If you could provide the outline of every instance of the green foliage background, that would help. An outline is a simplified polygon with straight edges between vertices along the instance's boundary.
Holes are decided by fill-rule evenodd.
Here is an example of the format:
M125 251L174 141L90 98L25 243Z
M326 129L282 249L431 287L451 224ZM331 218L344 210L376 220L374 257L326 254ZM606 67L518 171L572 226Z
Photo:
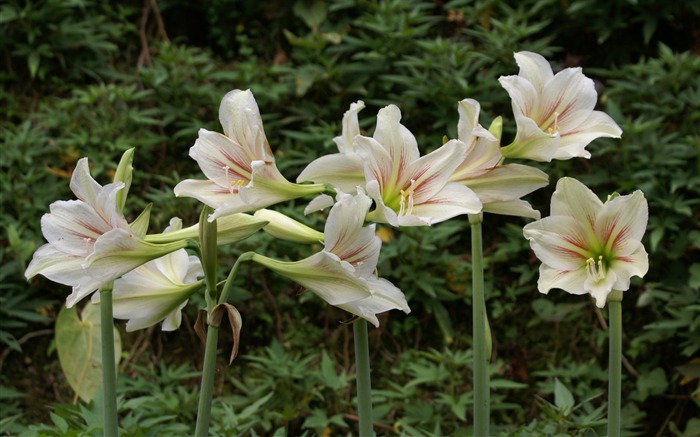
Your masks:
M621 140L597 140L588 147L594 157L540 166L551 175L551 185L529 197L545 216L555 181L564 174L580 179L601 195L643 189L650 203L650 219L645 241L652 267L644 281L634 281L623 302L625 362L623 388L625 435L698 435L700 393L700 66L699 3L644 0L417 0L259 1L243 0L167 1L11 0L0 5L0 133L1 137L0 356L0 433L28 435L92 435L99 432L99 399L88 405L70 405L73 397L61 372L53 342L53 323L69 290L37 276L28 285L22 274L34 250L43 244L39 221L51 202L72 197L67 181L78 158L88 156L98 181L107 183L123 150L136 146L135 175L127 208L134 217L149 201L154 204L152 231L161 231L175 214L189 224L198 220L198 205L189 199L175 199L171 190L180 179L200 174L187 153L201 127L220 131L216 115L220 98L229 90L250 88L255 93L281 171L291 180L315 157L332 152L343 112L357 99L366 101L360 125L371 133L377 109L395 102L424 152L439 146L443 135L456 136L456 102L471 96L482 103L482 125L503 114L506 140L515 134L509 100L496 78L518 72L511 53L525 49L541 53L557 68L580 66L597 82L601 109L611 114L625 131ZM489 312L494 342L492 374L494 420L501 435L595 435L603 432L607 358L605 319L586 299L555 291L545 298L536 292L537 263L521 233L522 219L487 215L484 228ZM466 220L455 219L428 229L386 230L379 272L407 293L412 314L389 313L371 334L377 432L388 435L466 435L471 421L471 348L469 234ZM229 370L222 359L214 406L212 435L253 434L266 435L343 434L354 433L352 338L344 314L279 278L247 265L239 281L234 302L244 317L241 356ZM197 305L190 305L181 330L165 334L156 329L123 335L124 351L120 374L120 423L125 435L190 435L196 408L200 344L191 330ZM294 260L318 248L299 247L258 235L225 252L227 262L245 249ZM320 229L322 219L301 216L302 201L278 208Z

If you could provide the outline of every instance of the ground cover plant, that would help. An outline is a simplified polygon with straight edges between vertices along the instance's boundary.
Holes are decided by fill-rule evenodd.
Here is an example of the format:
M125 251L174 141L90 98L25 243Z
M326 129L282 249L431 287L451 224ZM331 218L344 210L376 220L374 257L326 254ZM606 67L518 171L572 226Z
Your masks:
M700 93L697 24L699 11L692 3L509 1L263 2L209 1L196 6L183 2L10 2L0 7L2 54L2 289L0 307L2 433L13 435L90 435L101 432L102 399L78 402L59 365L54 326L70 289L36 276L28 285L23 274L35 250L43 244L39 220L54 200L72 198L67 183L80 157L88 156L96 179L106 183L124 151L136 146L135 171L126 215L130 222L151 202L150 232L159 232L177 215L187 224L198 222L197 202L172 196L174 187L185 178L201 178L197 164L186 156L200 128L219 132L216 113L221 97L232 89L251 89L261 109L280 172L293 181L314 158L334 152L343 113L357 100L365 101L359 127L363 135L374 133L377 110L394 102L419 143L436 148L457 134L457 102L468 97L481 102L481 124L488 127L497 114L505 116L503 137L512 140L516 133L508 94L495 79L517 73L513 52L537 51L559 68L579 66L597 82L598 108L610 114L624 132L620 140L599 139L590 144L591 159L534 164L550 173L550 184L527 198L546 218L551 195L560 176L573 176L600 194L642 190L649 202L649 224L644 239L651 267L643 282L634 280L623 302L623 435L693 435L697 432L700 263L698 131ZM600 435L605 431L607 320L586 300L555 290L545 297L536 290L538 263L521 231L526 219L491 214L483 223L486 301L493 345L490 358L492 434L507 435ZM395 311L380 317L380 328L370 329L375 432L388 435L466 435L473 422L472 264L466 220L451 220L428 228L377 228L383 244L378 273L404 291L412 312L407 316ZM346 315L256 264L243 264L231 295L244 320L238 359L231 368L221 356L215 381L210 434L357 434L353 337ZM203 347L192 328L205 298L194 295L178 332L162 332L159 327L129 333L118 323L122 345L117 391L120 426L124 435L192 434L194 430ZM272 258L298 260L314 251L259 233L233 247L220 247L221 266L226 270L240 254L254 250ZM321 230L325 219L300 213L306 201L294 200L276 209Z

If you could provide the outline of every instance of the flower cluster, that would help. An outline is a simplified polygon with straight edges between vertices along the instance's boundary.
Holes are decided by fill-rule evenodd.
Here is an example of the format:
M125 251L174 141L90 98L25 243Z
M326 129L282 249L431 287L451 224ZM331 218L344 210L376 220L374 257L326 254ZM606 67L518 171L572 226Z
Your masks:
M298 261L280 261L255 253L250 259L306 287L327 302L378 325L377 314L393 309L410 312L405 296L396 286L377 276L376 267L382 242L375 234L377 223L398 227L428 226L465 214L495 213L540 219L539 213L522 197L548 184L548 175L537 168L520 163L503 163L509 157L542 161L591 156L584 147L597 137L619 137L622 131L608 115L593 110L597 97L593 83L575 67L554 74L545 58L530 52L515 53L519 75L499 78L511 98L517 133L512 143L502 148L502 118L496 118L487 129L479 125L480 103L470 98L457 103L457 136L422 156L416 138L403 123L400 109L392 104L378 110L375 132L369 137L360 130L358 115L366 106L362 101L353 102L343 117L341 134L334 139L339 153L319 157L304 169L293 184L279 172L252 91L233 90L223 97L218 113L223 133L201 129L189 153L207 179L181 181L174 189L176 196L194 197L213 210L206 221L216 224L218 244L238 242L261 229L276 237L302 243L323 242L324 250ZM42 229L48 243L37 250L25 276L41 275L74 288L66 303L70 306L113 281L115 317L129 319L128 329L138 329L163 321L164 330L178 327L181 311L191 294L202 288L205 267L184 249L197 243L198 225L183 229L177 218L163 234L147 235L148 211L130 225L121 212L124 199L116 200L126 185L122 180L101 187L89 174L87 159L79 160L70 184L78 200L55 202L42 220ZM557 286L575 294L591 293L600 307L611 289L627 289L630 276L642 276L646 270L646 252L639 241L646 223L646 205L640 192L615 198L604 204L574 179L561 179L552 201L552 216L525 226L525 234L542 263L539 287L543 293ZM268 208L278 203L312 195L318 196L306 208L306 214L331 206L323 233ZM124 180L131 180L130 169Z

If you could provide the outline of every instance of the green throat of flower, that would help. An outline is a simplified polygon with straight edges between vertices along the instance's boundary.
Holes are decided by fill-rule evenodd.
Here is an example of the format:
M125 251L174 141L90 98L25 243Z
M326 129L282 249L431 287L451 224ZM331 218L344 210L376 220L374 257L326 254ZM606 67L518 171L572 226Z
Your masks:
M394 195L385 200L385 204L393 210L397 212L398 216L404 216L411 215L414 206L415 180L411 178L410 182L410 186L404 189L399 189L398 196Z

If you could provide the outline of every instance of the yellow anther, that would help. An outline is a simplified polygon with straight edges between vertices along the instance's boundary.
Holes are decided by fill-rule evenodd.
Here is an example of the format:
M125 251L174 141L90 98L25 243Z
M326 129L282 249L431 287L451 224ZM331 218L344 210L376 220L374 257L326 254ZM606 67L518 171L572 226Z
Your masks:
M587 273L590 278L597 282L605 278L606 276L606 271L603 258L602 256L599 256L597 262L591 257L586 260L587 266Z

